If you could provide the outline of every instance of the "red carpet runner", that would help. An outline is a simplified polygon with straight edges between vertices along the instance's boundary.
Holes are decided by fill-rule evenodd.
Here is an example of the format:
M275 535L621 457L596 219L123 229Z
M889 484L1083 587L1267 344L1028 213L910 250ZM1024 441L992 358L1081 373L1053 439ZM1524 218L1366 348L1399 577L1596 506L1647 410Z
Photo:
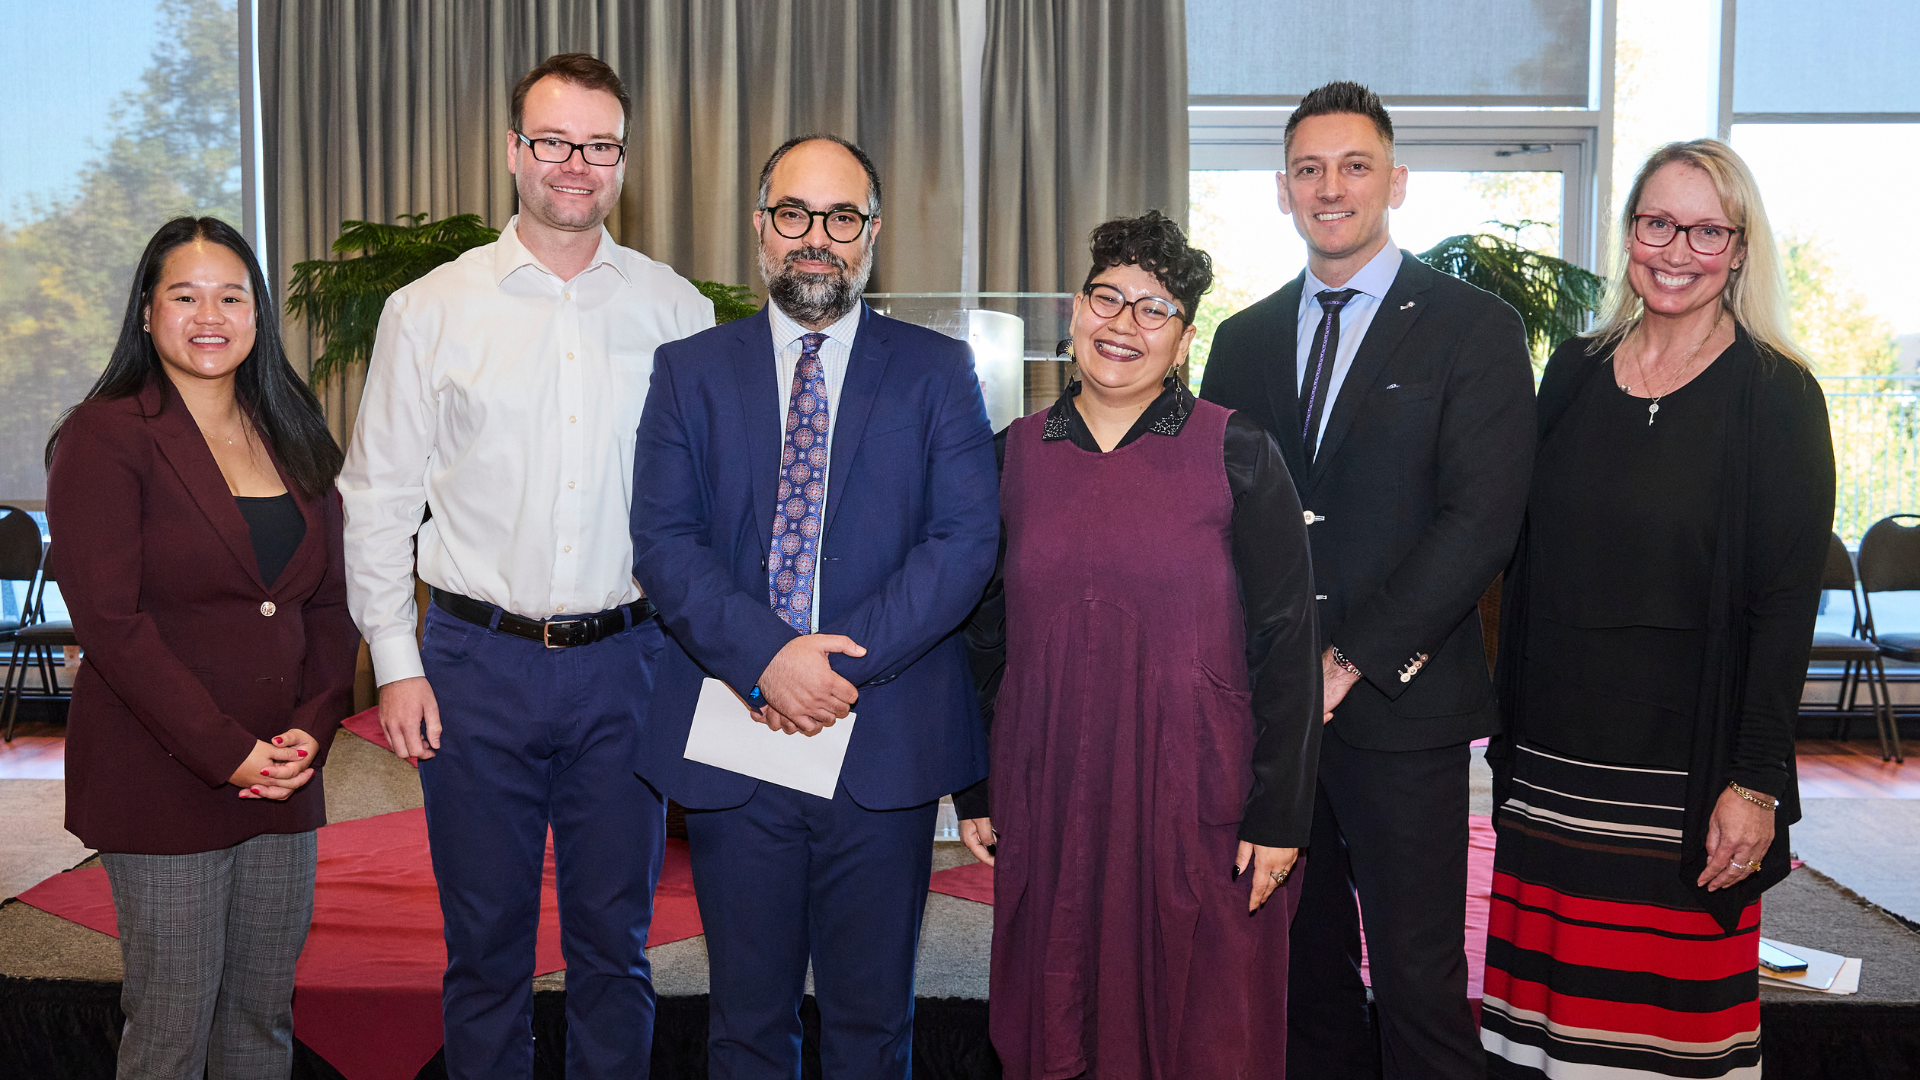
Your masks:
M349 1080L411 1080L441 1047L440 984L446 960L437 890L430 866L423 810L411 810L321 828L314 921L297 969L294 1014L296 1035ZM94 867L56 875L20 896L24 902L104 933L118 934L105 871ZM669 840L648 945L655 946L702 934L685 841ZM543 974L562 969L551 845L544 874L535 973Z

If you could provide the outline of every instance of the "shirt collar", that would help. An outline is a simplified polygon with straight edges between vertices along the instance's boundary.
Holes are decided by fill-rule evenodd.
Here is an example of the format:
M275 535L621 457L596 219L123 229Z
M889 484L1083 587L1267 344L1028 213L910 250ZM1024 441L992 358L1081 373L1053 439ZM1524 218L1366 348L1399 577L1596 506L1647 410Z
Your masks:
M1129 444L1146 433L1176 437L1192 413L1195 398L1184 382L1176 381L1172 387L1163 390L1136 421L1115 449ZM1069 439L1082 449L1099 452L1098 445L1072 401L1081 391L1082 383L1077 379L1068 385L1047 413L1042 435L1043 441Z
M1395 281L1402 262L1401 251L1390 238L1383 248L1341 287L1354 289L1378 301L1383 299ZM1305 272L1301 306L1303 311L1311 304L1317 305L1316 296L1319 292L1333 288L1318 279L1309 268Z
M782 349L810 331L788 315L775 303L770 302L767 306L773 339L777 348ZM863 300L842 317L819 332L829 339L851 349L859 328L865 305Z
M519 239L517 228L518 217L516 213L502 230L494 251L494 272L497 285L518 270L531 266L544 273L553 274ZM632 280L620 255L621 248L614 241L607 229L602 224L599 242L592 260L582 274L590 272L602 265L610 266L630 285Z

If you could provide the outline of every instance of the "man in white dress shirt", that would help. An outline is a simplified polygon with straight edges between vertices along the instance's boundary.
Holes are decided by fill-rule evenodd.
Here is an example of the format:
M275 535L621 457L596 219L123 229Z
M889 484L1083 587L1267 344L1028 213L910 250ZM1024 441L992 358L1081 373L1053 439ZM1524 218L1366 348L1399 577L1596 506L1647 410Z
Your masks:
M443 994L448 1076L497 1079L533 1075L531 980L546 834L552 826L567 973L567 1075L577 1078L647 1076L655 1000L644 950L664 844L664 802L631 768L664 635L633 577L629 529L634 441L657 346L714 325L712 304L669 268L615 243L602 224L620 194L630 102L612 68L587 54L557 54L515 85L508 152L521 207L495 243L475 249L393 294L383 313L354 437L342 477L350 606L373 654L384 731L397 754L418 758L449 957ZM432 590L424 643L415 645L416 549L418 575Z

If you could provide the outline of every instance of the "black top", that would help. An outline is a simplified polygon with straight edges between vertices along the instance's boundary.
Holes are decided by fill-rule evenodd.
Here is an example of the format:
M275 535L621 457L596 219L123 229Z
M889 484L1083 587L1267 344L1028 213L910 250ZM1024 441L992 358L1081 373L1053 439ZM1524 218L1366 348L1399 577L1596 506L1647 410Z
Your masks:
M1526 675L1535 718L1529 726L1529 740L1589 760L1686 770L1692 739L1691 718L1697 704L1726 453L1728 400L1735 383L1717 361L1657 403L1630 395L1618 385L1610 363L1588 381L1539 448L1529 500L1528 554L1536 583L1530 610Z
M277 496L263 497L233 496L247 523L262 582L270 588L292 557L306 534L305 519L292 494L288 492Z
M1707 571L1697 693L1688 712L1687 791L1681 857L1674 870L1700 905L1731 931L1746 905L1788 873L1791 842L1786 830L1801 816L1792 770L1793 730L1806 670L1833 514L1834 466L1824 398L1814 377L1799 364L1760 347L1737 325L1735 342L1711 365L1723 379L1724 429L1710 510L1714 523ZM1535 511L1530 512L1502 590L1499 688L1504 730L1489 749L1496 806L1512 794L1512 748L1556 727L1554 718L1531 696L1535 684L1528 670L1547 651L1529 640L1538 621L1529 612L1550 587L1533 565L1531 533L1545 526ZM1710 894L1692 884L1707 864L1706 846L1713 809L1731 780L1781 798L1775 836L1758 873ZM1540 438L1547 443L1588 394L1608 394L1612 371L1605 351L1588 352L1591 340L1571 339L1554 352L1540 386ZM1610 554L1615 582L1644 591L1633 568ZM1659 610L1659 597L1617 603L1639 614ZM1669 408L1664 400L1655 428L1666 422Z
M1299 527L1301 510L1288 473L1273 438L1256 422L1237 412L1228 417L1223 443L1223 459L1233 501L1232 550L1246 621L1246 644L1257 731L1285 732L1293 723L1292 700L1286 691L1299 689L1298 660L1276 640L1301 594L1311 591L1312 583L1285 572L1287 561L1263 556L1277 537ZM981 603L965 629L984 724L991 728L996 697L1006 663L1004 576L1007 538L1003 522L998 561ZM1179 436L1192 410L1195 398L1184 384L1175 383L1150 404L1114 449L1146 436ZM1043 439L1067 439L1083 451L1103 452L1072 401L1081 388L1076 380L1048 410ZM956 808L963 819L989 815L988 780L955 795ZM1251 815L1241 826L1242 836L1271 835L1285 827L1283 822L1255 820ZM1255 770L1261 773L1262 757L1289 751L1283 739L1257 740ZM994 436L995 459L1004 474L1007 428ZM1289 772L1283 765L1270 771Z

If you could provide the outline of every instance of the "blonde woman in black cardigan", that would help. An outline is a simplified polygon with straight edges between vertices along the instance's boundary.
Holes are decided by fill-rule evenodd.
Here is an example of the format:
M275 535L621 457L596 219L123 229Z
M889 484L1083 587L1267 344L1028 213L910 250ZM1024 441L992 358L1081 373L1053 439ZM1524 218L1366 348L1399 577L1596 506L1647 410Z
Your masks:
M1597 329L1560 347L1549 363L1539 397L1541 440L1523 535L1504 590L1500 674L1506 730L1494 747L1498 837L1482 1023L1492 1077L1541 1077L1577 1062L1582 1075L1759 1076L1757 956L1760 893L1788 873L1786 827L1798 818L1791 739L1833 515L1833 460L1823 396L1786 330L1781 269L1759 194L1744 163L1722 142L1702 140L1660 148L1638 172L1621 223L1621 264Z

